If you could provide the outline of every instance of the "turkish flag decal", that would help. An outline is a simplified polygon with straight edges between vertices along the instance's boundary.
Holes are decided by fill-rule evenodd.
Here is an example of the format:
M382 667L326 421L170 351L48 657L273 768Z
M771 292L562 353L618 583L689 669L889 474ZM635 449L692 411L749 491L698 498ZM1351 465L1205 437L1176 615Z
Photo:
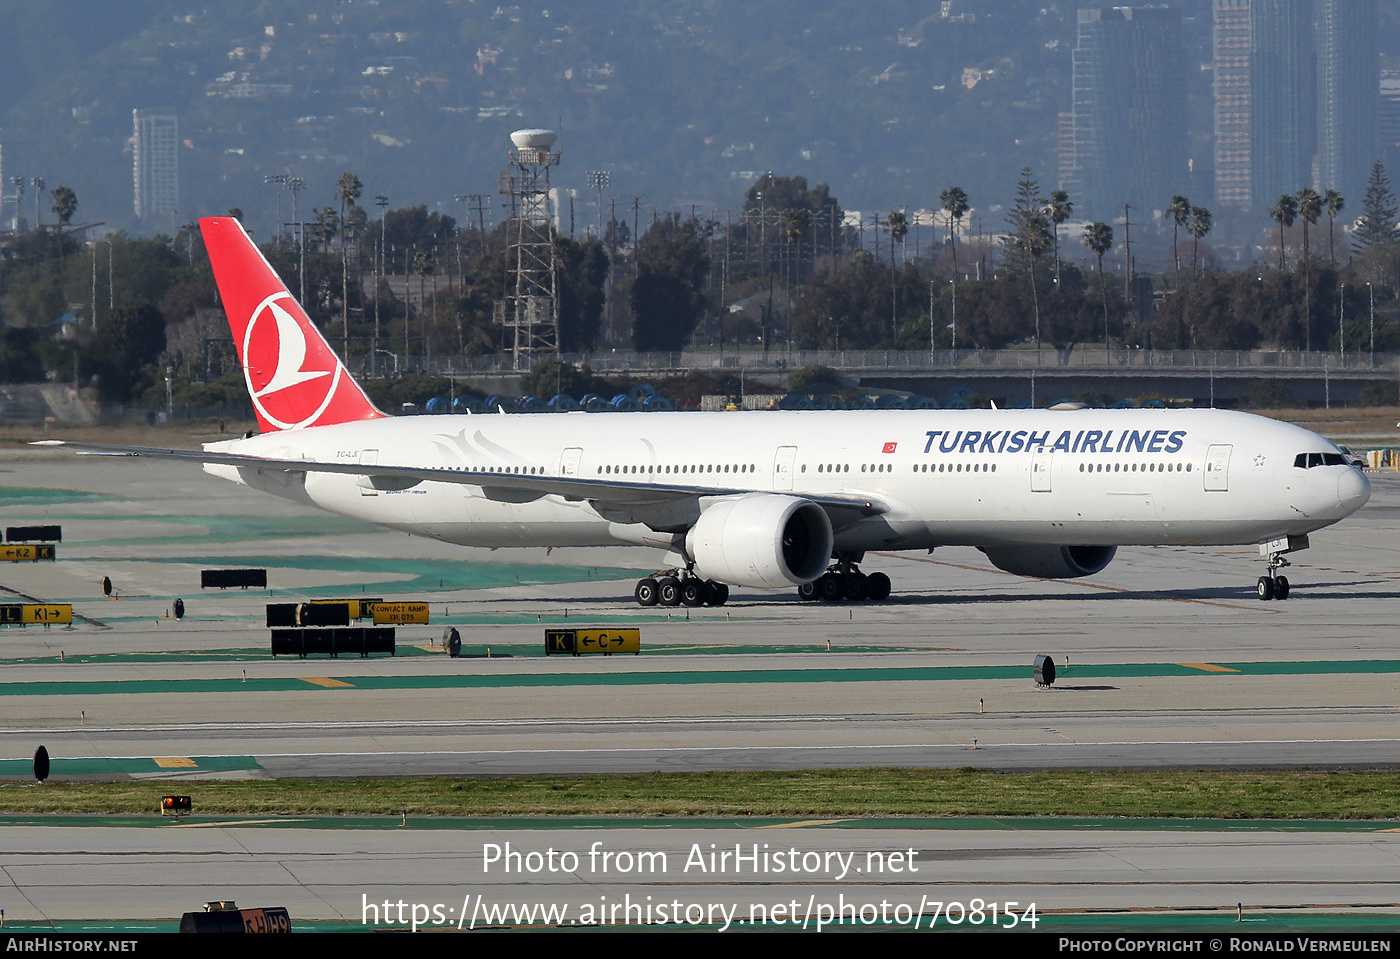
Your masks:
M896 450L897 442L885 442L882 452L886 454L893 454Z

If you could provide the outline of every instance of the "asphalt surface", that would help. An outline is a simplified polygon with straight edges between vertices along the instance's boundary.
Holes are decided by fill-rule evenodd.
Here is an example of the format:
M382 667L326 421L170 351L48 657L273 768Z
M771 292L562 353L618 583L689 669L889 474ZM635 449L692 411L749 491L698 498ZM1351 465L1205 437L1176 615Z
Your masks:
M1400 766L1400 639L1393 616L1400 593L1400 475L1372 473L1373 500L1348 521L1312 535L1312 550L1292 556L1290 600L1261 604L1253 593L1262 565L1254 549L1126 548L1103 574L1079 581L1028 580L994 570L976 550L868 557L864 569L887 571L895 588L889 603L830 606L739 588L723 609L640 610L631 602L632 583L657 560L641 549L470 551L340 520L228 485L182 463L64 457L21 450L0 463L0 516L7 525L62 523L57 561L0 567L5 601L73 602L74 628L5 628L0 683L0 778L23 782L35 747L49 749L56 779L178 779L898 766L977 766L995 769ZM157 917L225 890L247 901L286 897L309 919L358 922L362 896L461 905L469 889L505 900L525 888L482 873L482 842L552 843L582 853L599 837L616 848L663 848L654 831L502 828L489 840L468 828L435 835L334 826L312 830L216 825L147 828L0 823L8 921ZM1231 910L1241 900L1302 916L1346 908L1354 917L1395 908L1396 835L1251 833L1247 841L1219 829L1119 833L1096 826L1050 834L1024 824L1015 832L918 828L861 834L864 851L900 847L931 851L939 896L1038 902L1044 911L1119 908ZM431 625L401 628L396 658L271 658L263 621L265 603L346 596L429 601ZM714 876L692 889L695 901L808 901L814 891L877 897L927 888L906 875L898 884L777 877L745 892ZM543 657L545 625L628 625L642 629L642 656ZM538 892L577 909L600 898L673 892L631 876L600 877L583 868ZM199 591L200 569L243 565L267 567L272 591ZM713 828L667 831L663 845L752 843L767 832ZM808 848L843 850L857 833L799 826ZM1061 667L1054 688L1036 688L1030 661L1050 653ZM466 656L451 660L440 647L445 625L460 629ZM185 600L186 618L167 618L176 597Z

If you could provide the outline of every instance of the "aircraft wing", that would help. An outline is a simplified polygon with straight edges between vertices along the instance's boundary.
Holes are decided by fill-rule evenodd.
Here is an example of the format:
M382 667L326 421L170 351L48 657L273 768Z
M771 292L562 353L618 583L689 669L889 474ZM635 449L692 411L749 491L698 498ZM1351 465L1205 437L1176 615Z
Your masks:
M465 468L399 466L275 458L219 451L120 446L61 440L42 440L29 445L67 448L86 455L143 456L225 465L243 469L337 473L364 477L371 486L380 489L406 489L420 482L442 482L482 488L485 497L516 503L550 494L576 501L588 501L612 507L641 507L666 504L685 499L737 496L755 492L751 489L704 486L682 483L663 483L563 477L533 476L510 473L485 473ZM793 494L824 507L836 528L863 517L887 513L889 506L877 497L857 493Z

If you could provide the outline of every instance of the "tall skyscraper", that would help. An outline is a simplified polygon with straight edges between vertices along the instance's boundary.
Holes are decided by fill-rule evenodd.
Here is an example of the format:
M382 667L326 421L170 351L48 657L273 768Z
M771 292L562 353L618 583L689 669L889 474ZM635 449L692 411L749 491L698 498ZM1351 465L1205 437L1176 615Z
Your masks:
M1312 0L1250 0L1250 19L1251 205L1259 209L1271 206L1281 194L1291 194L1312 183L1312 158L1315 151L1316 111Z
M1179 9L1119 7L1108 10L1079 10L1077 46L1073 52L1073 186L1079 194L1077 208L1090 216L1108 219L1126 203L1145 211L1165 208L1173 194L1185 191L1187 183L1185 61Z
M1377 0L1214 0L1216 203L1264 211L1282 195L1310 185L1318 190L1337 189L1350 200L1363 194L1372 163L1378 158L1379 61L1376 37L1379 25Z
M171 111L134 109L133 113L134 129L133 151L134 211L139 218L173 214L177 211L179 200L178 156L179 142L177 117Z
M1250 123L1250 0L1214 0L1213 62L1214 76L1215 192L1216 203L1246 208L1251 204Z
M1378 149L1381 160L1388 170L1400 171L1400 71L1389 71L1380 78L1380 100L1378 110L1378 132L1379 142Z
M1376 0L1319 0L1317 13L1318 47L1318 188L1339 190L1348 200L1359 201L1364 194L1373 162L1381 158L1378 131L1380 84L1377 40L1379 14Z

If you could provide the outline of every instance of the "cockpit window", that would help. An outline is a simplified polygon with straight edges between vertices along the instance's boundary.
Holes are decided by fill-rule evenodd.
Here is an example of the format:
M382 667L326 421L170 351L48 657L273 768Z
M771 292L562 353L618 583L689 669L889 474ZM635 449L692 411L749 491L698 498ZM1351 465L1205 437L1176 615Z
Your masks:
M1346 458L1341 453L1300 453L1295 456L1294 468L1310 468L1322 466L1348 465Z

